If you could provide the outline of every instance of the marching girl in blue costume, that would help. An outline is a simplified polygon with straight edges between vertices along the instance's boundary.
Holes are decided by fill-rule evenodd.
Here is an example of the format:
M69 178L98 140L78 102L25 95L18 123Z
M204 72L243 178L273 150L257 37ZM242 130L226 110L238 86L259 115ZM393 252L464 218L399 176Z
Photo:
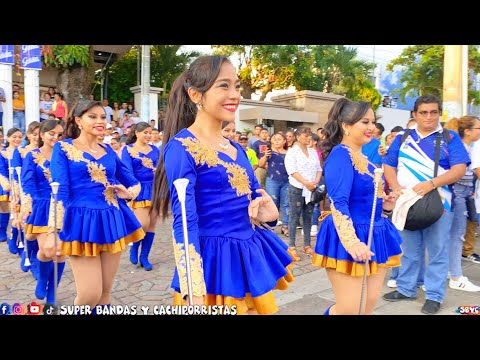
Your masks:
M186 203L193 298L195 304L218 305L237 305L237 314L252 313L271 314L278 310L273 294L273 289L286 289L293 278L289 268L293 263L293 257L289 254L287 245L271 230L264 224L278 219L278 211L272 200L264 190L260 188L246 154L240 145L221 136L222 121L227 120L233 122L240 100L240 82L234 68L226 56L200 56L191 65L174 83L169 98L165 124L164 151L155 179L153 209L166 218L171 199L173 217L173 242L176 265L172 286L175 290L174 304L182 304L188 296L187 280L181 209L177 193L173 183L177 179L186 177L189 181L186 191Z
M55 120L47 120L42 123L40 129L40 137L39 144L40 148L35 149L27 153L23 162L21 177L22 183L22 214L21 219L26 222L25 231L27 239L35 239L39 244L38 252L36 256L38 263L37 285L35 290L35 294L38 299L42 300L47 296L46 303L49 304L54 303L54 282L53 263L52 258L45 255L44 248L47 236L51 193L50 181L51 183L50 164L53 146L63 134L63 127ZM61 278L65 264L64 257L58 257L59 279ZM29 241L28 247L29 253L31 245L34 241Z
M28 257L31 262L31 267L25 265L26 255L23 248L15 248L19 233L24 243L24 233L20 230L22 225L20 200L13 210L17 213L16 220L12 220L11 232L11 236L9 240L9 248L12 248L11 252L21 254L20 267L25 273L31 268L32 273L36 279L37 278L38 266L36 256L38 249L38 243L36 239L26 237L29 242L26 246L28 250ZM39 131L40 127L40 122L34 121L29 124L26 134L26 145L17 147L13 153L11 165L14 169L17 167L23 167L23 162L27 153L34 149L38 148ZM20 192L17 172L14 170L13 175L15 190L18 195Z
M7 133L7 147L0 151L0 184L1 188L0 193L0 242L3 242L7 240L7 230L10 218L11 205L10 202L12 200L11 189L12 185L9 180L9 166L12 166L11 162L14 150L19 147L22 141L22 133L20 129L16 128L11 128ZM15 252L15 248L9 246L9 250ZM13 208L12 211L16 211Z
M148 260L148 256L152 246L155 234L155 228L158 215L154 212L150 213L154 175L159 159L159 151L157 147L149 144L151 137L152 128L147 122L140 122L133 127L126 142L127 145L123 147L121 159L134 175L141 184L141 189L140 193L135 200L129 203L141 224L143 229L146 233L145 237L140 241L133 243L130 249L130 261L135 265L140 261L140 265L147 271L152 270L152 266ZM137 254L141 243L140 259Z
M367 244L374 194L374 167L361 152L362 145L368 143L372 138L375 127L375 115L369 102L352 102L344 97L335 102L328 116L328 121L323 130L326 138L322 143L322 156L325 162L324 170L326 186L331 203L331 214L324 219L317 237L313 265L325 268L335 294L336 303L327 310L325 314L358 314L360 302L365 264L366 259L370 259L368 272L365 314L372 314L382 287L387 267L399 266L401 253L400 245L401 239L396 228L386 216L393 210L395 202L393 196L385 196L383 182L380 182L375 216L371 249L367 248Z
M140 240L145 234L140 224L124 199L134 200L140 191L140 184L116 154L109 146L98 143L98 136L104 133L107 124L105 110L100 102L80 100L68 120L65 133L66 140L60 141L54 145L50 168L53 181L60 183L56 207L53 198L50 207L47 239L44 250L46 256L69 255L75 282L77 293L74 304L92 306L109 304L114 278L117 272L122 251L127 247L128 243ZM58 249L54 249L54 233L55 225L59 232ZM53 222L55 211L57 212L57 223Z

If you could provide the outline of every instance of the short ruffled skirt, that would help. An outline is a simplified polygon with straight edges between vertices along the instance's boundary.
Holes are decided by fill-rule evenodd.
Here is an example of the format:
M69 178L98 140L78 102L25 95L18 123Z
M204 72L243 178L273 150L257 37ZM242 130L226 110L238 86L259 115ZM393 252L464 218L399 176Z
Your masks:
M135 200L130 202L129 205L132 209L141 208L151 207L152 203L152 201L151 203L152 197L153 181L149 182L141 182L141 189L139 194L135 199Z
M365 268L365 262L355 261L345 249L340 240L331 215L325 218L320 227L315 248L315 254L312 260L312 264L319 267L334 269L338 272L353 276L363 276ZM367 275L378 273L379 267L395 267L400 266L400 259L402 252L400 245L402 241L398 231L389 219L382 217L374 223L371 251L375 254L370 260ZM369 224L354 224L355 232L360 241L366 244L368 243Z
M32 212L26 220L26 230L25 230L27 234L33 234L48 233L48 225L50 205L50 199L46 200L34 200L32 206Z
M294 281L291 271L294 262L293 257L288 251L288 247L273 231L256 227L252 237L246 240L224 237L200 237L201 254L203 259L203 268L207 294L205 300L205 305L237 305L237 314L242 314L250 310L255 310L260 314L271 314L278 311L272 290L284 290L288 288L288 283ZM171 285L176 291L174 298L174 305L182 305L184 301L181 296L177 270Z
M144 238L145 234L140 223L131 210L124 201L118 201L119 208L114 206L104 209L95 209L75 207L67 207L65 212L63 228L59 235L61 242L61 251L63 255L94 256L98 256L103 250L112 253L116 253L125 249L129 243L138 241Z

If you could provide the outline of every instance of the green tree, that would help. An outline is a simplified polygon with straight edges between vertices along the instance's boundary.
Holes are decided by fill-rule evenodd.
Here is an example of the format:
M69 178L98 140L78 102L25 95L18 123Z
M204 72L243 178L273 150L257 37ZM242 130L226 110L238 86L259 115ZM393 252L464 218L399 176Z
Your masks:
M399 56L388 64L386 70L393 71L397 66L403 71L400 80L404 87L395 89L394 92L399 94L400 100L404 101L407 95L413 96L431 94L436 96L442 99L443 93L443 77L444 49L444 45L418 45L405 48ZM468 67L476 73L480 73L480 55L476 46L469 46L469 54ZM478 91L469 90L469 101L477 105L480 104L480 95Z
M64 100L68 103L70 108L77 101L80 96L87 96L90 92L94 79L94 68L93 63L94 61L93 46L89 45L42 45L42 54L43 62L46 67L57 68L58 72L56 79L56 87L58 91L62 92L64 96Z
M185 52L181 51L182 45L152 45L150 51L150 62L151 86L164 88L162 98L167 97L172 85L174 81L188 66L191 61L196 57L200 55L198 52ZM137 85L137 58L138 50L136 46L125 54L109 68L109 72L108 97L114 101L125 102L133 102L133 95L129 88ZM100 80L101 71L97 75L97 88Z
M315 45L303 47L297 58L296 70L294 78L294 84L297 90L311 90L342 95L354 101L370 101L375 110L379 105L381 100L381 95L375 88L373 84L370 80L370 75L374 69L375 65L358 58L356 49L347 47L342 45Z
M213 45L214 54L223 54L229 56L236 55L239 63L238 73L242 87L242 96L246 99L251 99L252 94L260 92L260 100L264 100L270 91L276 89L285 89L292 85L295 72L295 60L300 47L296 45Z

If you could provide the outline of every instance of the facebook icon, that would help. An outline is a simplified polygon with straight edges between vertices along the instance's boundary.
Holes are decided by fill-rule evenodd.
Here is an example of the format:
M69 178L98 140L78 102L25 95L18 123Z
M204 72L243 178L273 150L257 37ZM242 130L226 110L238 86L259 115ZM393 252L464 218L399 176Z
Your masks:
M0 315L9 315L11 313L11 309L10 305L6 303L2 303L0 306Z

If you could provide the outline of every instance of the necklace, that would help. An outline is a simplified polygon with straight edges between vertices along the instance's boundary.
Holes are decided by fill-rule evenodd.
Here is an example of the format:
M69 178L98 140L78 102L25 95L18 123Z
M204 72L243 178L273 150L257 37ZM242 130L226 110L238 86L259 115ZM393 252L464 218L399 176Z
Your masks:
M98 153L98 150L94 150L87 145L85 144L79 144L82 146L88 148L89 151L93 153Z
M226 143L218 143L218 146L223 149L226 150L228 147L229 143L228 142Z
M149 151L150 149L150 147L148 146L141 147L137 145L134 145L135 148L136 146L137 151L139 151L144 153Z

